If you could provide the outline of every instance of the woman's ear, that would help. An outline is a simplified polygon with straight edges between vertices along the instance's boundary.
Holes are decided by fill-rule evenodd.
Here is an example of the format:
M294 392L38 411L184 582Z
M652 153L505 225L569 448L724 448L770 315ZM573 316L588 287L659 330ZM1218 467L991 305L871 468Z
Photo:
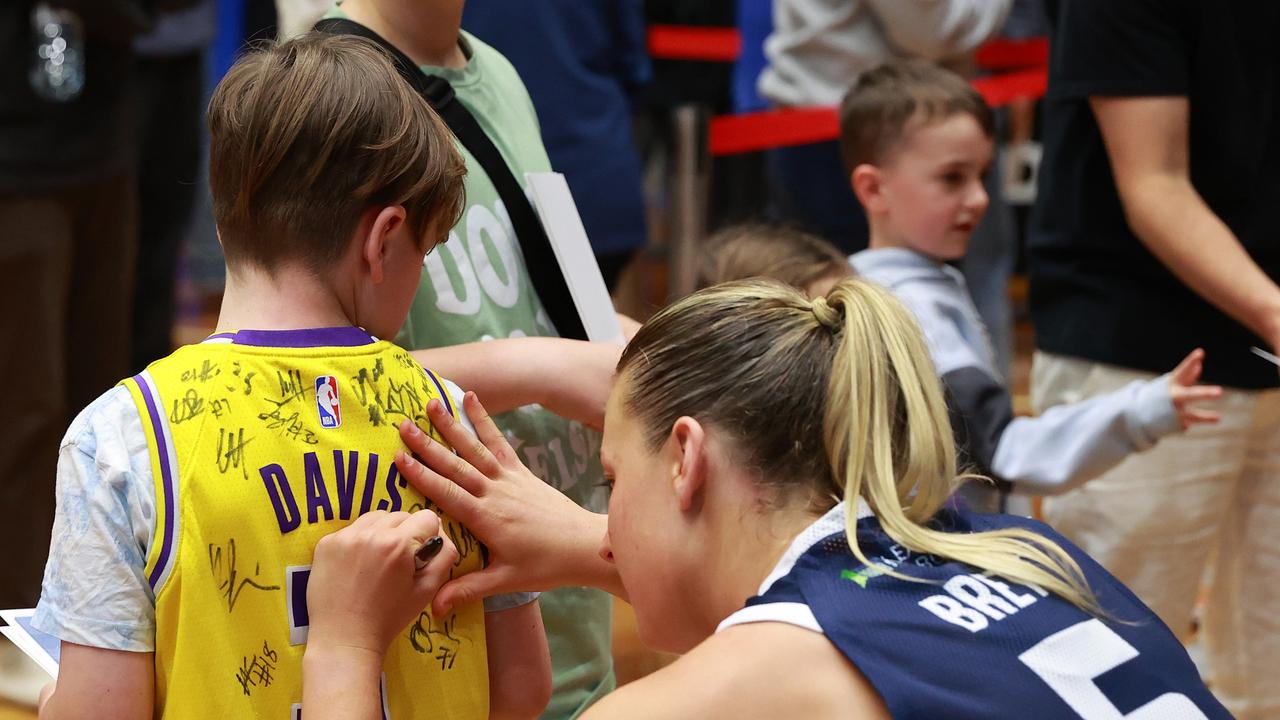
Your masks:
M882 202L882 176L879 168L867 163L856 166L850 176L850 180L852 188L859 201L868 213L880 211Z
M672 470L672 486L682 511L697 511L701 504L702 493L707 479L707 469L708 451L706 434L702 425L697 420L683 415L674 423L667 445L671 452Z
M403 206L396 205L382 208L376 212L368 223L362 222L358 230L361 234L361 247L363 259L367 263L372 281L376 284L382 283L385 273L384 268L390 248L391 236L404 226L407 215Z

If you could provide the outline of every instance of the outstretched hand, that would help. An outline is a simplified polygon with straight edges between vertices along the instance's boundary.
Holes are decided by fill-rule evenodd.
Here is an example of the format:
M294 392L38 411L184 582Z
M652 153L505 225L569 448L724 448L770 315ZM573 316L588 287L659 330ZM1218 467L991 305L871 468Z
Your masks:
M467 392L462 407L478 433L474 436L435 399L426 406L429 421L454 450L431 439L409 420L400 425L401 437L412 453L399 452L395 460L401 475L447 514L461 523L489 549L489 563L484 569L454 579L441 588L432 605L433 612L441 616L457 605L500 593L544 590L567 585L590 585L621 594L615 569L597 554L607 526L607 517L585 510L533 474L523 464L473 392Z
M1195 407L1194 403L1221 398L1223 387L1197 384L1201 375L1205 353L1203 349L1197 348L1182 360L1170 375L1170 396L1184 430L1196 424L1217 423L1221 417L1220 413Z

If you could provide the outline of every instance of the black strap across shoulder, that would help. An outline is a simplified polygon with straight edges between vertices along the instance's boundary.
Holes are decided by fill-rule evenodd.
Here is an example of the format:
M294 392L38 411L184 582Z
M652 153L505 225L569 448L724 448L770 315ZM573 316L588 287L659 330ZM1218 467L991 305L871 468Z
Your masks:
M457 100L452 86L444 78L426 73L400 50L369 28L346 18L326 18L316 23L314 29L325 33L361 36L375 42L388 52L401 76L426 100L480 165L496 189L511 219L531 281L551 321L562 337L587 340L586 332L545 230L518 181L498 149L465 106Z

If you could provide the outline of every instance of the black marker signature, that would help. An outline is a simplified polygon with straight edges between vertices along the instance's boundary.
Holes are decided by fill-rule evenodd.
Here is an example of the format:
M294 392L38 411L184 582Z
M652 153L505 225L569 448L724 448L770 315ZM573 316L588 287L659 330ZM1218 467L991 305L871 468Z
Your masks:
M208 545L208 550L212 573L218 586L227 602L228 612L232 612L242 592L247 588L268 591L280 590L280 585L266 585L256 582L251 578L240 578L237 566L236 539L228 539L225 562L223 548L212 543ZM255 577L260 574L260 568L255 566Z
M188 389L181 399L174 400L170 420L175 425L197 416L205 410L204 400L195 389Z
M224 415L229 414L232 410L231 404L229 398L215 398L209 402L208 408L215 418L219 419Z
M244 449L253 438L245 439L243 427L235 431L220 429L217 450L217 464L221 473L226 474L230 469L235 468L241 469L242 475L247 478L247 472L244 466Z
M435 658L440 661L442 670L452 669L462 645L462 640L454 635L457 619L456 614L451 614L442 621L437 620L429 612L423 611L410 629L408 638L413 648L421 654L434 654Z
M278 407L270 413L260 413L257 418L266 422L265 428L272 430L280 430L281 434L311 445L318 444L319 440L313 432L305 427L300 419L299 413L295 411L287 417L281 414L281 409Z
M290 370L283 374L278 370L276 374L281 396L279 400L268 399L281 408L286 405L305 396L307 388L303 385L300 370Z
M271 650L265 640L261 653L255 653L251 656L244 656L240 667L236 673L236 680L241 686L245 696L251 695L250 687L269 687L274 679L273 673L278 664L278 652Z
M182 382L194 382L192 381L206 382L221 373L218 365L205 358L200 369L192 369L184 371L181 377Z

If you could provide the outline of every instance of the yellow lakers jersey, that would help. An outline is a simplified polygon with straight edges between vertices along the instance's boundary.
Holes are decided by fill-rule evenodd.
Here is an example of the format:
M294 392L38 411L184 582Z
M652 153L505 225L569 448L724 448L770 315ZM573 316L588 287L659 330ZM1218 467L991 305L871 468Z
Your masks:
M156 716L176 718L300 718L302 662L308 627L306 591L314 547L320 538L372 510L411 511L426 506L425 499L401 478L392 460L402 446L397 427L408 418L441 439L425 420L425 405L434 397L456 414L443 384L402 350L352 327L289 331L245 331L215 335L201 344L184 347L126 382L146 427L156 487L156 529L145 570L156 599ZM486 718L488 714L487 658L482 604L471 603L438 620L426 610L396 638L386 656L382 676L383 718ZM460 553L453 577L481 568L481 547L459 523L442 516L442 525Z

